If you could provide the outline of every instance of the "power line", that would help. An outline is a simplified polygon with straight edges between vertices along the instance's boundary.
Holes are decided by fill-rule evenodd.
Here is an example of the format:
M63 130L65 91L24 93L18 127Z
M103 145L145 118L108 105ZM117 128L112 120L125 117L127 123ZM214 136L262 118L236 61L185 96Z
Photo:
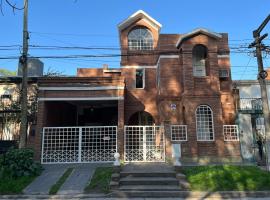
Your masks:
M246 71L252 58L253 57L250 57L246 66L243 72L240 77L240 80L242 80L242 78Z

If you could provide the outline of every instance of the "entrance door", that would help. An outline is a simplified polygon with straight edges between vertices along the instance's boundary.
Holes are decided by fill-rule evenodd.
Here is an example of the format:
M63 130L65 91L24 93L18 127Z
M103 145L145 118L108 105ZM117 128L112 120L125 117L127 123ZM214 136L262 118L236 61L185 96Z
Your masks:
M164 162L165 160L165 156L164 133L164 127L162 126L125 126L125 142L124 146L125 150L124 155L126 163L127 162Z

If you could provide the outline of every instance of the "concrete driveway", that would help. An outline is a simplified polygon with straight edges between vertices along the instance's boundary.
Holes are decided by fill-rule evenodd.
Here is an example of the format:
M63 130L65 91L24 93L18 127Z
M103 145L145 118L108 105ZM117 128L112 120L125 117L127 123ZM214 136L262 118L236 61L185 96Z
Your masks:
M84 189L90 181L97 167L108 166L112 166L112 163L100 164L101 163L96 164L90 163L85 164L49 164L43 165L44 169L41 175L38 177L29 185L24 189L24 194L30 195L37 194L42 194L44 195L49 194L50 188L55 184L68 168L74 168L74 169L68 178L59 190L57 194L63 194L61 195L72 194L79 194L83 193Z

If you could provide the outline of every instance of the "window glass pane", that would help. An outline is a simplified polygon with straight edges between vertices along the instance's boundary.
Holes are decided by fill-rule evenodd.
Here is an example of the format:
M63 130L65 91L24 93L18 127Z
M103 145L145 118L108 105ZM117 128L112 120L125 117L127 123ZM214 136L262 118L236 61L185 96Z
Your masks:
M151 33L148 29L144 28L139 28L132 30L128 35L128 46L130 50L152 50L153 48L153 38Z
M136 88L143 88L144 84L143 85L144 70L142 69L137 69L136 72Z
M213 122L212 111L209 106L205 105L201 105L197 108L196 113L196 121L197 135L197 139L200 140L212 140L214 139Z
M207 50L204 46L200 45L198 45L194 47L193 52L193 75L196 76L206 76L206 66Z

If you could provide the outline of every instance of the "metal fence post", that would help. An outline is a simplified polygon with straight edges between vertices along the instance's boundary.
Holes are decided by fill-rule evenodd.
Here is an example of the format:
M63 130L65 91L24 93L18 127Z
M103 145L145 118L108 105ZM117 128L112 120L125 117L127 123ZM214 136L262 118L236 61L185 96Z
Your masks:
M81 158L82 144L82 129L80 126L79 131L79 144L78 151L79 149L78 154L78 162L81 162Z

